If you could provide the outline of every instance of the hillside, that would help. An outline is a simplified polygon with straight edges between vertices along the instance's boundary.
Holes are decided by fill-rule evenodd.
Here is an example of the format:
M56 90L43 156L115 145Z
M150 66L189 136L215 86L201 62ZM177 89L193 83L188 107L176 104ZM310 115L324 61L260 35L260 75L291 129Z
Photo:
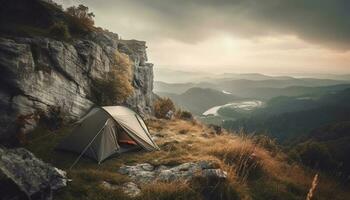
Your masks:
M158 169L164 168L171 169L167 174L159 175L158 180L147 184L136 182L141 191L141 196L136 196L136 199L249 199L269 200L274 199L304 199L310 186L313 177L316 171L307 170L295 163L289 164L288 159L273 143L248 137L244 137L239 133L220 133L204 125L195 122L179 120L152 120L147 122L153 137L162 150L154 152L138 151L120 155L110 159L99 165L84 157L73 169L68 169L77 155L53 150L55 146L66 133L67 129L60 130L58 134L51 134L52 140L45 140L42 136L49 133L38 128L27 148L41 158L57 167L67 170L69 176L72 180L67 187L56 194L56 199L110 199L114 198L123 199L131 199L123 193L122 188L117 186L129 181L142 180L147 177L152 179L153 168ZM216 169L224 170L226 175L219 179L204 177L198 174L184 182L175 177L180 176L174 167L179 167L187 173L188 168L199 161L213 163L209 165ZM316 199L336 199L343 200L348 198L350 194L340 187L331 178L321 174L315 195ZM135 167L138 178L121 174L124 165ZM143 171L135 166L146 164L152 166L151 171ZM109 189L104 186L105 181L117 189Z
M346 89L335 93L331 93L324 95L312 97L308 96L304 97L279 97L272 99L268 102L266 107L256 110L248 117L234 121L226 121L223 126L229 129L239 130L241 127L249 132L264 132L281 142L285 142L287 143L300 137L305 137L311 130L329 123L348 120L350 115L350 109L348 103L350 99L350 89Z
M175 94L159 93L161 96L165 96L171 98L174 102L177 105L181 108L192 112L193 114L200 115L211 107L220 105L228 103L236 100L240 100L243 99L239 97L234 95L225 93L221 91L216 90L207 88L190 88L185 92L179 95Z
M252 98L266 100L280 96L299 96L307 94L325 94L334 91L338 91L349 87L348 80L336 80L322 79L310 78L306 79L296 78L290 78L282 79L274 78L259 80L226 78L222 79L209 79L205 82L193 83L168 83L157 81L154 84L154 91L157 93L164 93L162 92L180 94L193 87L205 88L209 88L217 90L224 90L241 97L246 98Z

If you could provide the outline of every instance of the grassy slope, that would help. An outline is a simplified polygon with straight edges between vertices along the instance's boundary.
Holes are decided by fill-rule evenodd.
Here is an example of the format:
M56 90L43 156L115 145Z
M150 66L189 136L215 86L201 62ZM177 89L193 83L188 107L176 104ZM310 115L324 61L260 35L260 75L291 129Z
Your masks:
M129 181L128 177L118 174L117 171L121 165L147 162L156 165L174 165L190 161L205 160L212 160L221 168L228 172L229 176L228 180L213 186L205 180L195 179L189 183L178 182L168 183L155 183L142 186L142 196L138 199L202 199L204 193L211 194L211 199L264 199L268 200L279 199L305 199L309 187L313 176L316 172L304 169L296 164L288 164L286 156L277 150L269 151L261 145L255 144L251 138L244 138L236 134L224 133L220 135L212 134L213 130L199 123L176 120L171 121L159 120L150 120L148 124L152 134L158 137L157 143L162 148L158 152L134 152L120 155L110 159L99 165L88 159L83 158L72 170L67 169L78 155L53 150L55 146L67 133L70 129L63 129L56 133L50 133L42 129L38 129L34 132L33 137L27 147L39 157L55 166L66 170L73 181L69 183L69 186L56 194L56 199L128 199L120 190L112 191L101 188L100 184L103 180L118 184ZM350 194L341 189L335 182L321 174L315 199L348 199Z

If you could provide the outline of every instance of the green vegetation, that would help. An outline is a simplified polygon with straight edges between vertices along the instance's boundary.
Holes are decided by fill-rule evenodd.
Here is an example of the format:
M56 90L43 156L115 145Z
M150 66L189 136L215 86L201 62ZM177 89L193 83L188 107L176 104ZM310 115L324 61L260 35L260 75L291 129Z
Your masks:
M70 39L71 36L67 25L62 22L58 22L54 24L49 28L49 34L53 37L57 39L63 40L67 40Z
M186 120L193 120L194 118L191 112L184 110L178 109L175 114L175 117L179 119Z
M334 94L332 93L323 96L317 99L308 99L293 97L280 97L272 99L268 102L266 107L259 109L252 113L250 117L236 120L237 121L228 120L223 123L224 128L234 130L238 130L242 128L246 131L249 132L265 133L272 137L277 139L277 141L282 143L287 141L296 140L300 137L306 136L309 132L318 127L335 122L348 120L350 115L350 108L348 102L350 102L350 90L348 89Z
M332 158L330 153L327 147L324 145L320 143L312 141L307 141L307 142L299 144L298 146L293 149L290 153L292 157L293 158L301 162L305 165L313 168L327 170L331 170L335 168L336 168L335 162Z

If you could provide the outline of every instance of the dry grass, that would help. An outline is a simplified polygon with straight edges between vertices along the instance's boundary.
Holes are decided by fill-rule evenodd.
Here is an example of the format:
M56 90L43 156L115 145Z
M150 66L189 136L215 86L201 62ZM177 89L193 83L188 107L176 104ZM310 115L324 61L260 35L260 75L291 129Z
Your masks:
M119 191L106 191L99 186L101 181L107 181L112 183L119 184L129 181L128 177L121 175L117 172L120 166L147 162L156 166L163 165L172 166L187 162L193 162L203 160L211 160L215 165L228 173L228 180L220 182L215 182L198 177L187 183L178 182L174 183L155 183L142 186L142 199L202 199L203 195L212 199L259 199L263 200L272 199L305 199L312 181L314 172L308 171L296 164L289 164L285 155L281 152L265 148L256 142L252 137L239 133L234 134L225 132L219 135L214 135L212 129L195 121L175 120L157 120L147 121L151 134L158 137L156 142L162 150L153 152L133 152L119 155L106 161L100 166L88 159L82 159L71 171L67 169L77 156L60 152L52 151L55 139L46 145L39 143L42 145L31 144L30 147L35 153L56 166L65 169L73 180L69 187L59 193L59 199L111 199L118 197L118 199L128 199ZM350 195L330 178L321 176L321 180L312 199L346 199ZM184 129L186 133L181 133Z
M201 196L187 183L181 182L177 182L167 183L157 182L159 183L148 184L150 185L145 185L142 189L142 195L143 196L138 199L147 200L200 200Z

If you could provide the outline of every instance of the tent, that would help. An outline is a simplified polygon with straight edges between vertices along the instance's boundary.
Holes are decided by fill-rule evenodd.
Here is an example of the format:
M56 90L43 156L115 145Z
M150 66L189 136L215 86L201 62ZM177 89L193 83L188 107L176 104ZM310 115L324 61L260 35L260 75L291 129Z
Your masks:
M59 144L58 149L76 152L80 154L76 162L79 160L82 154L95 160L99 163L116 153L122 153L130 150L136 147L140 147L148 151L158 150L159 148L152 139L145 123L141 117L138 114L126 107L120 106L108 106L104 107L95 107L86 115L77 122L71 134Z

